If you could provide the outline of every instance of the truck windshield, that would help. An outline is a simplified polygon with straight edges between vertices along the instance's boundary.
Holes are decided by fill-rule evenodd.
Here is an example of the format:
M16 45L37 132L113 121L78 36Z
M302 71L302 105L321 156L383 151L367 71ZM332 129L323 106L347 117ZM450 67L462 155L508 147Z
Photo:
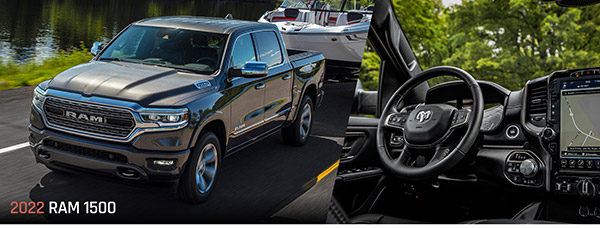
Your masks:
M114 60L161 66L172 68L182 71L187 71L204 74L214 74L219 68L225 45L227 39L227 35L172 28L166 28L143 26L131 26L112 43L100 56L99 60Z

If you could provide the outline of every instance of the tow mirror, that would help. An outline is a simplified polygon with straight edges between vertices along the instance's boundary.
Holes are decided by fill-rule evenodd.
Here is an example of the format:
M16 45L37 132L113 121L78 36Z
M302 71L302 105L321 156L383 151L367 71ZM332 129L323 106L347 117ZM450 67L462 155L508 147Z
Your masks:
M232 77L242 77L253 78L265 76L268 74L268 66L266 62L247 61L249 62L246 62L243 68L231 68L228 74Z
M90 51L93 56L96 56L103 48L104 44L100 42L94 42L92 47Z

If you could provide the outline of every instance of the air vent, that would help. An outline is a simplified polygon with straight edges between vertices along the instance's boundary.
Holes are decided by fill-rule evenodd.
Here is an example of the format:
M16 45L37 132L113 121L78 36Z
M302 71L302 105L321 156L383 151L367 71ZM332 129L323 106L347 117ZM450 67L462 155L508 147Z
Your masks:
M537 127L543 128L546 124L546 118L548 93L547 82L545 81L538 82L532 83L527 86L527 101L526 110L528 121L532 124Z

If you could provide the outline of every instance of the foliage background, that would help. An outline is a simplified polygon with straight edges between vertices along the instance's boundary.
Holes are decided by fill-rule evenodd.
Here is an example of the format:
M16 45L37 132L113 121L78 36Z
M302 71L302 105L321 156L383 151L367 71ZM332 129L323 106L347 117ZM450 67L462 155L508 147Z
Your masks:
M399 21L423 69L440 65L450 65L464 69L478 79L492 81L512 90L520 90L527 80L546 75L557 70L600 66L600 4L577 8L566 8L558 6L552 2L529 0L463 0L461 4L445 8L440 0L420 0L416 1L394 0L395 11ZM367 48L361 68L360 78L367 89L377 90L378 72L380 60L372 48ZM435 84L448 80L448 78L433 79L429 84Z

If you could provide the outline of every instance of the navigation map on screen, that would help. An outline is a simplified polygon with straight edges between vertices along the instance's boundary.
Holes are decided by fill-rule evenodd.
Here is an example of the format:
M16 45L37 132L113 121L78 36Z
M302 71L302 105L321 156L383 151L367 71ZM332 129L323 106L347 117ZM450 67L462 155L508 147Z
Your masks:
M596 115L600 112L600 80L577 80L575 81L564 81L560 82L560 88L561 92L560 101L560 145L561 157L600 157L600 115Z

